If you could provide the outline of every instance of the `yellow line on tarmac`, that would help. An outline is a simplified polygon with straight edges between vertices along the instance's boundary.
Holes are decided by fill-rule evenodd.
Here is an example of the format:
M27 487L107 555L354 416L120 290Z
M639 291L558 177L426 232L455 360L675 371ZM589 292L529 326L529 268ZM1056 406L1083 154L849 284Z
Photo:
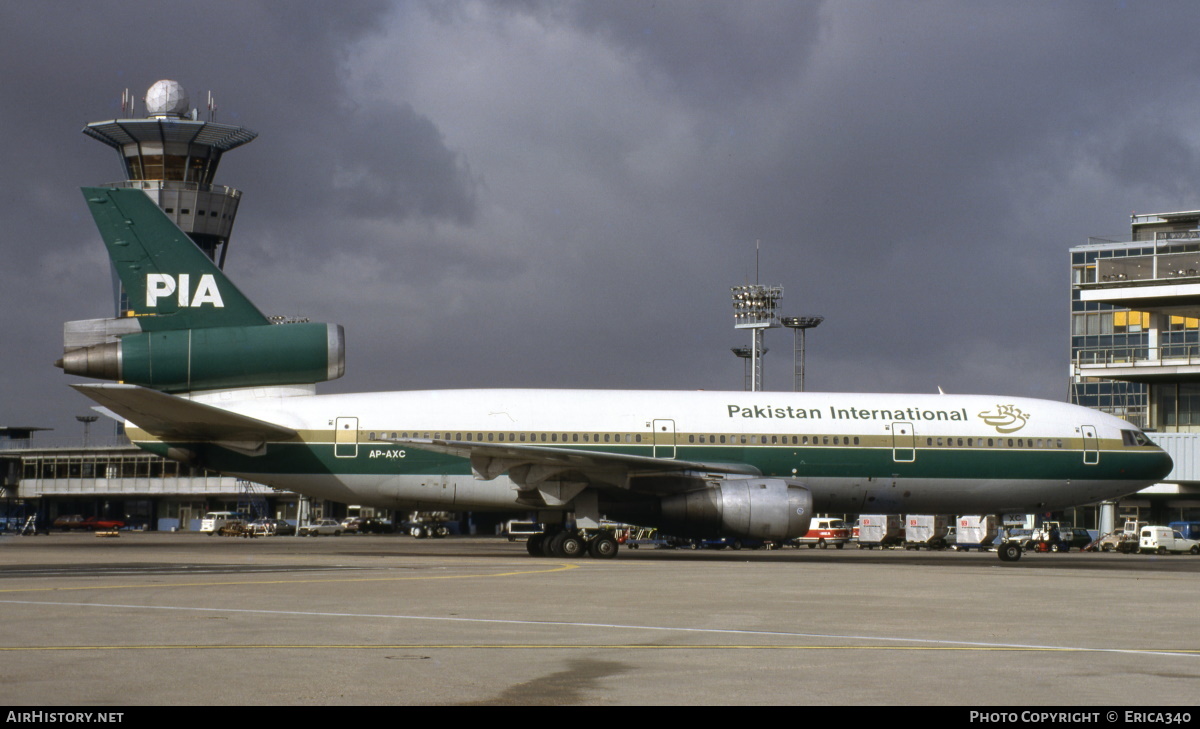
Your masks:
M265 580L238 580L211 582L157 583L64 587L0 588L0 594L55 592L176 587L198 587L291 584L385 582L433 580L481 579L546 574L581 568L580 564L563 563L549 568L495 573L448 575L433 575L390 577L351 577ZM148 578L162 575L147 573Z

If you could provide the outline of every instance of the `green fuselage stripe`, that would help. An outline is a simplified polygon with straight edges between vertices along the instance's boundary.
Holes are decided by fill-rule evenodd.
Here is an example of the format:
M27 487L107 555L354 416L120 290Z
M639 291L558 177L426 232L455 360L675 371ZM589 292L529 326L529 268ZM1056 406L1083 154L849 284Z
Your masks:
M766 476L847 478L1014 479L1090 480L1129 479L1163 457L1155 448L1126 448L1100 451L1097 464L1085 464L1083 450L1047 448L935 448L895 449L878 447L762 445L750 446L676 445L674 456L680 460L754 465ZM217 471L287 475L316 474L353 475L470 475L469 460L403 445L383 443L360 443L350 446L351 457L337 457L333 443L271 443L262 456L246 456L212 444L171 444L203 453L203 466ZM587 445L570 443L562 447L606 453L654 456L654 445ZM165 456L169 444L158 442L139 443L151 451Z

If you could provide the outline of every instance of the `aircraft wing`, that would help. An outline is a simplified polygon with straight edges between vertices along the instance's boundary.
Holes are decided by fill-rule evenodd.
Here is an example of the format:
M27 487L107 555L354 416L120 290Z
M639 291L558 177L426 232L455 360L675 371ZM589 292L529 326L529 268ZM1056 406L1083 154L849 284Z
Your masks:
M73 388L154 436L164 440L190 442L213 442L240 452L257 453L269 441L287 440L298 437L298 433L292 429L140 386L123 384L71 384Z
M606 451L512 443L483 443L472 441L426 439L378 439L378 442L393 443L468 459L476 478L488 481L506 473L533 502L536 491L544 503L567 502L573 495L589 485L649 493L668 493L693 489L707 475L738 475L760 476L761 472L749 464L691 461L650 457Z

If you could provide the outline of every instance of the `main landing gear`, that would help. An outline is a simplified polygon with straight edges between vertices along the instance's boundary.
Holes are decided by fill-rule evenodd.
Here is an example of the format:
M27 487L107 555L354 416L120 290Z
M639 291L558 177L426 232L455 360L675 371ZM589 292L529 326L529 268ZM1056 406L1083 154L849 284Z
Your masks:
M599 531L588 533L581 530L567 529L559 531L537 534L530 537L527 542L527 550L532 557L550 557L570 559L586 556L598 559L610 559L615 557L619 549L618 543L611 533L606 531Z

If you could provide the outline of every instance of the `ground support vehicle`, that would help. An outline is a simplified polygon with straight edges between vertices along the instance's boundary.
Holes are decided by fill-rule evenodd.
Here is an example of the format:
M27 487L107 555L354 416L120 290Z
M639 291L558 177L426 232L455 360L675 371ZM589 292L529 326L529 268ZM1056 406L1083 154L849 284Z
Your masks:
M216 531L219 536L248 537L254 536L249 526L245 521L237 520L233 520L227 522Z
M1071 527L1065 526L1058 522L1045 522L1039 527L1032 531L1029 542L1025 545L1025 549L1041 552L1068 552L1073 544L1074 535Z
M904 548L909 550L926 549L945 549L947 545L947 536L950 525L948 517L941 515L905 515L905 535Z
M544 531L544 527L541 523L529 521L517 520L508 520L503 526L502 532L507 538L509 542L514 542L519 538L528 538Z
M650 548L673 549L685 546L690 546L690 540L680 539L660 534L656 529L648 528L636 528L629 531L628 535L617 541L631 549Z
M824 548L831 546L841 549L851 540L851 528L841 518L823 517L814 517L811 522L809 530L804 536L793 539L792 543L796 545L805 545L811 548L819 547Z
M1170 522L1167 526L1171 529L1179 532L1186 539L1200 540L1200 522L1196 521L1178 521L1176 522Z
M1195 555L1200 553L1200 541L1185 538L1181 533L1168 527L1156 526L1145 526L1140 530L1139 545L1139 552L1145 553L1168 554L1166 553L1178 554L1189 553Z
M860 515L858 530L858 548L863 549L882 548L896 546L904 542L904 530L903 521L899 515Z
M955 544L955 551L969 551L973 549L984 551L994 548L994 543L998 534L997 522L995 515L983 515L979 516L965 515L957 518L957 540Z
M409 515L409 519L401 524L401 530L406 532L411 536L418 539L427 538L438 538L450 535L452 531L448 523L454 520L454 514L450 512L437 511L435 512L414 512Z
M1135 553L1139 550L1140 531L1144 527L1149 525L1145 522L1127 520L1121 529L1105 535L1085 548L1089 551L1103 551L1107 552L1116 551L1124 553Z

